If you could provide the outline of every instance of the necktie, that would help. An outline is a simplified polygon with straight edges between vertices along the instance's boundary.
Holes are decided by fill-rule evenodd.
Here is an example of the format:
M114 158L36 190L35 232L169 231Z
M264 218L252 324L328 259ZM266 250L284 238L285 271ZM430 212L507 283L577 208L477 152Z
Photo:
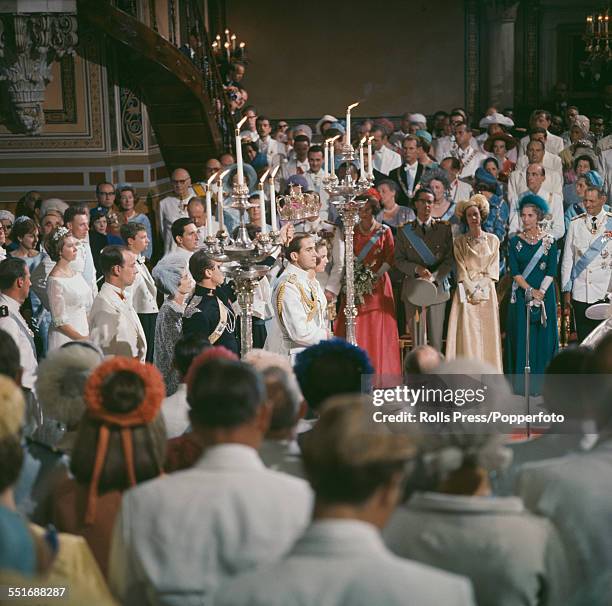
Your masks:
M412 174L412 173L407 165L406 170L406 174L407 172L406 178L407 182L407 186L409 193L412 193L413 189L414 181Z
M423 223L422 222L421 227L423 235L426 235L426 225L427 224Z

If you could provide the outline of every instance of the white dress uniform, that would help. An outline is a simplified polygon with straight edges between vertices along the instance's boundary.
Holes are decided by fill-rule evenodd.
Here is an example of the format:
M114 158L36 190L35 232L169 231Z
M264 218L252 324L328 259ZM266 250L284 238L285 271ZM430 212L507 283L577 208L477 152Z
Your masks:
M511 173L508 182L508 200L511 204L517 200L519 195L527 189L526 171L524 169L520 171L516 170ZM544 190L560 195L562 198L563 186L563 179L560 173L553 171L547 171L542 186Z
M106 356L118 355L140 359L141 363L145 361L147 348L146 338L140 321L127 296L117 287L105 282L94 301L89 315L90 337L103 351Z
M81 274L92 291L92 296L90 300L91 302L98 292L96 271L88 239L80 240L77 239L77 256L75 260L70 263L71 270ZM90 307L89 306L87 310L88 312Z
M216 602L217 606L284 606L290 604L305 606L403 606L408 604L416 606L465 606L475 604L469 579L396 557L387 550L376 527L364 522L344 519L325 519L315 521L293 547L288 556L276 564L264 567L229 581L220 588Z
M434 140L434 156L439 163L446 158L451 156L451 150L454 144L454 137L446 136ZM470 145L475 151L480 151L480 146L476 138L471 137L470 141Z
M240 444L221 444L207 449L201 459L191 468L146 482L124 493L121 509L117 516L111 549L109 578L112 591L121 603L133 606L156 604L168 606L212 605L213 595L219 584L227 578L261 565L277 561L286 553L308 525L312 509L312 492L305 481L266 468L254 449Z
M587 587L590 582L595 582L601 574L612 570L612 502L612 440L608 438L586 453L578 453L525 465L519 473L515 490L530 510L551 520L558 530L570 560L571 580L576 587Z
M374 168L385 175L389 175L391 171L401 166L402 162L401 156L396 152L384 145L380 150L376 150L373 155L372 162Z
M293 356L305 348L329 337L327 317L327 302L322 288L316 278L309 280L308 272L290 263L283 274L279 277L273 288L272 297L273 317L270 330L265 345L265 349L284 355Z
M189 200L196 195L193 190L189 188L186 199L181 200L173 196L167 196L160 201L159 214L160 227L164 245L164 253L166 254L175 248L176 246L172 237L171 229L173 222L180 218L188 217L187 206Z
M565 148L565 144L562 138L547 131L547 136L545 146L546 151L558 155ZM526 153L526 148L530 141L529 135L528 135L520 139L519 148L519 158Z
M33 334L20 312L20 303L6 294L0 294L0 328L8 333L14 340L20 352L20 364L23 370L22 379L22 386L28 389L32 390L36 381L37 365L37 361L36 352Z
M561 268L561 287L564 292L571 291L573 300L590 304L602 300L611 289L612 279L612 239L608 238L606 243L590 264L571 282L571 274L573 266L585 253L594 241L604 236L607 229L606 225L608 221L612 217L612 213L602 210L596 217L596 231L592 232L592 217L586 213L575 217L571 220L566 239Z
M557 240L563 237L565 233L565 227L563 201L561 196L542 187L535 195L541 197L548 205L552 219L552 230L551 235ZM522 223L520 217L519 204L524 196L534 193L529 190L523 190L517 197L509 201L510 210L509 213L509 238L515 235L522 230Z
M165 422L167 439L171 439L177 437L188 431L191 425L189 417L189 406L187 400L187 387L186 383L179 383L178 387L175 393L165 398L162 402L161 412Z
M124 288L129 301L137 314L156 314L159 310L157 303L157 289L154 281L146 265L144 256L139 255L137 259L137 273L134 282L131 286Z
M558 173L562 177L563 168L562 161L560 157L545 150L543 159L541 163L547 173L550 171ZM530 163L527 156L523 155L516 163L514 171L515 172L519 171L524 173L527 167Z
M406 504L397 509L383 532L383 537L388 548L399 557L407 558L457 574L465 575L471 579L479 606L510 606L520 604L534 606L562 604L566 596L564 583L568 572L567 560L558 534L550 521L533 515L526 510L521 500L515 497L488 497L453 495L434 493L416 493Z

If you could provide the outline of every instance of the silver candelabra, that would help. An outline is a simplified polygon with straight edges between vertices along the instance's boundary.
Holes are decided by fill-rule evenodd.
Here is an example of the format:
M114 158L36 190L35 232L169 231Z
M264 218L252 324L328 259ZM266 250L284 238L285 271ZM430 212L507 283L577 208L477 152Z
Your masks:
M346 141L342 149L342 160L346 165L346 172L343 178L339 180L332 165L329 176L323 178L323 187L329 195L329 200L336 208L343 224L345 248L345 268L346 290L345 316L346 320L346 339L350 344L356 345L355 322L358 312L355 303L354 276L354 229L358 221L359 210L364 206L365 201L355 199L364 193L374 184L371 172L366 173L362 167L362 177L356 181L352 176L350 166L355 158L355 151L350 142Z
M222 269L227 278L234 282L238 301L241 311L240 335L241 341L241 356L245 356L253 347L252 324L254 293L256 287L261 278L267 274L270 268L266 265L260 264L280 246L280 231L273 231L266 233L260 232L253 241L249 236L246 224L246 209L257 205L249 202L249 188L245 185L235 184L231 193L232 200L231 207L240 210L240 222L236 238L232 239L225 229L219 231L216 236L208 236L205 240L206 249L217 261L222 263Z

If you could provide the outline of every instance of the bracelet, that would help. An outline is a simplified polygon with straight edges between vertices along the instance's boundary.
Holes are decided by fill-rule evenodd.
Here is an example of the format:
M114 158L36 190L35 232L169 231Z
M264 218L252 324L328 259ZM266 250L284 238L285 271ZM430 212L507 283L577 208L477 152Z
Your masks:
M531 287L527 287L529 288L525 289L525 292L527 296L532 296L533 288Z

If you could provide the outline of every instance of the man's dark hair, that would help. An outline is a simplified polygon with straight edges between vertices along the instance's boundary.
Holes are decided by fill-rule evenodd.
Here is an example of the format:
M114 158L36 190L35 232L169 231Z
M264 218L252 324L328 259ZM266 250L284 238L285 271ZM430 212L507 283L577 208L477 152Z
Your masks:
M341 339L330 339L309 347L302 352L298 354L294 370L305 400L312 409L318 410L322 403L331 396L349 393L361 393L363 388L364 375L371 375L374 371L367 354L364 350Z
M434 194L433 190L427 187L421 187L414 195L412 201L415 202L420 199L420 195L424 193L431 195L435 198L435 194Z
M458 158L449 156L445 158L444 158L440 164L448 160L450 163L452 168L457 171L461 169L461 163Z
M88 216L89 214L88 209L83 206L69 206L64 213L64 224L70 222L78 215L84 215Z
M124 258L123 253L128 249L124 246L120 245L111 245L104 247L100 253L99 260L100 269L106 278L110 274L113 267L118 266L124 267Z
M27 266L25 261L23 259L16 257L9 257L0 262L0 291L7 290L14 286L17 279L26 277Z
M581 161L585 161L589 162L590 170L594 170L596 169L594 161L592 157L587 155L579 155L581 156L577 156L574 160L573 165L574 170L576 170L579 162Z
M143 223L131 221L129 221L120 226L120 233L121 237L127 245L129 239L134 239L139 232L144 231L146 232L146 227Z
M302 241L307 238L312 238L314 237L310 234L302 232L300 233L296 233L285 249L285 255L288 260L291 261L291 253L299 253L302 245Z
M109 186L113 187L113 192L117 193L113 184L107 181L104 181L99 183L96 186L96 196L100 195L101 192L100 191L101 186L106 185L111 185Z
M313 145L309 148L308 152L309 154L312 153L324 153L324 150L322 146L318 145Z
M223 359L211 359L201 364L194 374L188 393L188 403L190 407L190 419L194 425L213 428L234 428L246 424L254 418L260 406L264 403L266 395L265 388L261 375L250 365L243 362Z
M195 334L182 335L175 344L174 351L174 365L178 372L181 378L185 377L194 358L207 348L211 347L210 343L207 337L202 334L194 333Z
M549 122L551 121L551 114L549 111L542 109L537 109L532 112L531 117L532 120L539 116L540 115L544 115Z
M270 122L269 118L267 116L261 115L262 116L257 116L256 120L256 124L262 122L262 121L266 121Z
M534 127L529 130L529 137L531 138L532 135L537 134L543 134L547 137L547 130L541 127Z
M484 181L477 181L474 188L475 192L478 193L487 192L495 194L497 190L497 185L494 183L488 183Z
M193 220L187 217L182 217L173 222L171 229L172 237L175 242L177 237L183 237L185 227L190 224L194 224Z
M294 144L296 143L303 142L310 143L310 139L305 135L303 134L301 134L294 137Z
M20 364L20 352L18 347L11 335L0 328L0 375L3 375L17 382L19 379L21 367Z
M195 251L189 260L189 270L192 276L197 283L201 282L205 277L205 271L214 267L214 258L204 250L200 248L200 250Z

